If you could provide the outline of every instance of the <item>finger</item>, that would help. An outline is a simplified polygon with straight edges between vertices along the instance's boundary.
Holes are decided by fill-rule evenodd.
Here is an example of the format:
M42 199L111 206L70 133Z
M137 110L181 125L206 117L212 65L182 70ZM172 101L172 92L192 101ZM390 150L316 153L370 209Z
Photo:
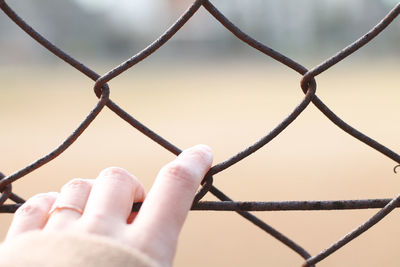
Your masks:
M53 207L47 223L45 227L46 230L53 230L64 229L73 223L80 218L85 208L87 200L91 190L94 179L77 179L72 180L63 186L59 194L57 199L53 205Z
M203 145L198 145L184 151L173 161L162 168L158 175L154 184L146 198L134 223L132 229L132 235L143 237L142 242L142 249L147 250L151 250L155 247L166 247L175 251L176 241L185 219L190 208L197 189L202 179L212 164L212 153L210 147ZM173 256L174 252L161 252L160 253Z
M125 170L117 167L111 167L102 171L94 183L86 205L82 220L89 220L91 223L91 227L104 227L104 222L115 221L115 220L126 223L131 211L134 200L141 201L144 199L144 189L142 184L133 176ZM108 230L106 229L91 229L89 230L97 231Z
M7 240L25 232L42 229L45 226L50 209L57 197L58 193L54 192L44 193L36 195L27 200L15 213L6 238Z

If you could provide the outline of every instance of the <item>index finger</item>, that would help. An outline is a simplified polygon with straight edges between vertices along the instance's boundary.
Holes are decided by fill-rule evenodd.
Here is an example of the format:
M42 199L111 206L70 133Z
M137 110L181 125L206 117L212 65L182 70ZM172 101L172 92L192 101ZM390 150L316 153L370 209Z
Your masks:
M203 145L197 145L182 152L176 159L165 166L161 169L134 222L135 233L135 240L138 241L138 235L145 235L143 242L156 242L157 246L164 246L175 249L177 238L192 204L197 189L201 181L211 166L212 162L212 153L210 147Z

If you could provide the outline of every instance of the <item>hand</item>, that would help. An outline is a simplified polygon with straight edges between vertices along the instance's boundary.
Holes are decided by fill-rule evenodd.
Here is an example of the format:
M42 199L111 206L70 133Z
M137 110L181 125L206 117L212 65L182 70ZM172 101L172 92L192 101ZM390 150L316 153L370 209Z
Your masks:
M162 266L171 266L175 253L179 233L190 209L196 190L212 163L212 154L210 148L204 145L199 145L183 151L174 161L169 163L161 169L149 193L146 198L142 184L133 176L123 169L114 167L103 170L96 179L75 179L63 186L60 193L46 193L37 195L31 198L17 210L7 235L6 241L31 230L52 231L66 231L85 234L95 234L108 237L143 252ZM131 212L133 202L143 202L143 204L138 214ZM49 215L52 206L65 207L56 209Z

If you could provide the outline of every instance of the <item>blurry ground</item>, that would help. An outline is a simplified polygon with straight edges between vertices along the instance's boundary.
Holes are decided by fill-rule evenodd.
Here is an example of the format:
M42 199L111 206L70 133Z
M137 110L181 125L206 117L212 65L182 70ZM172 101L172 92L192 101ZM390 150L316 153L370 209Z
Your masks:
M165 63L155 64L146 61L110 83L112 99L136 118L182 149L198 143L206 143L214 149L215 163L221 162L265 135L301 101L303 95L299 87L300 76L279 64L240 61L208 64L194 62L169 66ZM215 177L215 184L235 200L309 200L395 197L400 191L400 176L393 173L394 162L344 133L323 116L317 109L310 105L293 124L269 144L256 153ZM0 72L0 152L0 170L6 174L12 173L47 153L61 143L90 111L97 101L92 91L93 82L72 69L62 65L55 67L1 67ZM57 191L66 182L73 177L92 178L105 166L119 166L127 169L141 179L148 191L159 168L174 157L110 112L106 108L74 144L58 158L13 184L13 191L26 198L40 192ZM317 95L344 120L399 153L400 126L398 122L400 91L399 63L394 60L355 63L351 60L346 60L317 77ZM175 266L301 266L302 259L280 243L232 212L206 212L192 211L182 233ZM374 214L376 210L360 211L304 212L258 212L259 216L314 254L325 248ZM317 266L399 266L398 249L400 243L399 212L394 211L376 226ZM0 233L3 238L12 216L0 213ZM111 67L102 65L95 69L103 73Z

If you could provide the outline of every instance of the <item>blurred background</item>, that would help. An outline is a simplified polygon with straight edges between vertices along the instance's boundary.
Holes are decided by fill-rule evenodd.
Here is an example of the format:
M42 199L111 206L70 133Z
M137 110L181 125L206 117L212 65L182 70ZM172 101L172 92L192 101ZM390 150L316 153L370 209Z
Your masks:
M301 76L279 63L244 44L219 24L205 9L201 8L187 24L164 46L148 58L110 82L112 99L137 119L182 149L202 142L214 148L215 162L219 163L255 142L288 115L304 96L299 85ZM400 192L399 174L392 173L396 163L344 133L311 105L285 131L259 151L215 177L215 184L233 199L247 201L315 200L377 198L392 198ZM51 151L71 133L96 104L92 81L44 49L16 26L4 13L0 12L0 172L11 174ZM34 1L8 0L8 4L29 24L57 46L100 74L104 74L157 39L192 3L188 0L116 0ZM304 0L300 1L258 0L214 0L213 4L246 33L310 69L345 47L371 29L395 6L397 0ZM398 122L400 91L400 22L398 18L375 39L360 50L317 77L317 95L338 115L350 124L398 153L400 126ZM141 134L105 108L77 141L59 157L13 184L13 191L25 198L41 192L56 191L73 177L94 178L104 167L117 166L125 168L142 180L148 192L160 167L175 157ZM175 266L301 266L302 259L273 238L232 212L193 211L182 233ZM301 212L257 212L260 217L307 249L312 254L316 254L375 214L376 210L359 211ZM400 244L399 213L394 211L376 226L322 262L317 266L399 266L398 248ZM4 237L13 215L0 214L0 237ZM215 200L207 195L206 200Z

